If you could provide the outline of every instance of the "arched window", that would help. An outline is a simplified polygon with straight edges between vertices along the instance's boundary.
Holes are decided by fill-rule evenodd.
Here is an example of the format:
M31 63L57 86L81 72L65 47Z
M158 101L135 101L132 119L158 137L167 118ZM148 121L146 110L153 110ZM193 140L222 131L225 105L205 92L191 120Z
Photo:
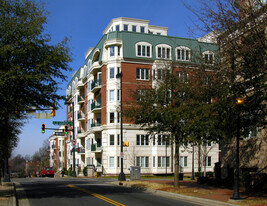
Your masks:
M214 62L214 53L210 51L207 51L203 52L203 60L205 64L213 64Z
M156 46L156 57L162 59L171 59L171 48L172 50L171 46L170 46L166 44L160 44Z
M191 57L191 51L188 47L180 46L181 47L177 47L176 50L176 60L179 61L190 61Z
M96 50L93 55L92 60L92 62L99 61L100 53L99 49L96 49Z
M135 50L136 48L136 56L140 57L144 57L151 58L152 56L152 45L150 43L144 42L140 42L136 43Z

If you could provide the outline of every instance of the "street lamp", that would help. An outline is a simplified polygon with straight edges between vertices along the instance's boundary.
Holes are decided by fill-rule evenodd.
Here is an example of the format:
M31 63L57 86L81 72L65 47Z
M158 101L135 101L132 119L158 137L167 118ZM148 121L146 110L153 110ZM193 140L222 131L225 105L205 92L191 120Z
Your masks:
M122 72L121 72L116 75L117 80L118 79L120 79L120 98L121 102L120 107L121 112L119 113L121 114L120 117L120 122L121 138L120 142L121 146L121 155L120 153L121 159L121 171L118 177L119 182L120 181L124 181L126 180L125 175L123 171L123 126L122 109Z
M73 128L75 128L74 124L75 126L74 111L74 102L68 103L70 102L65 102L66 105L72 105L72 117L73 121L71 122L73 122L72 129L73 136L73 140L75 140L75 129ZM72 176L75 177L76 177L75 162L75 144L73 144L73 148L74 147L72 151L73 151L73 167Z
M239 148L240 130L240 107L244 102L245 101L241 98L237 98L236 101L236 107L238 115L237 120L237 126L236 143L236 166L234 180L234 192L232 197L230 199L237 200L241 199L239 193Z

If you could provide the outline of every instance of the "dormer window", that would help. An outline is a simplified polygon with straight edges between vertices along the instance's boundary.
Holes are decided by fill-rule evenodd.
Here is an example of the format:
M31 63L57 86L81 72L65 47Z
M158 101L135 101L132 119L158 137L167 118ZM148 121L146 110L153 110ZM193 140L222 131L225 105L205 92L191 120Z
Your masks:
M122 45L121 47L120 43L116 42L108 42L105 47L107 52L107 58L111 58L112 59L120 57L122 54Z
M124 31L128 31L128 25L126 24L124 24Z
M186 47L181 47L183 46L176 48L176 56L177 54L176 59L179 61L189 61L190 59L190 49Z
M136 25L132 25L132 32L136 32L136 27L137 29Z
M213 64L214 62L214 53L210 51L207 51L203 53L203 59L205 64Z
M151 50L152 52L152 45L146 42L140 42L136 44L136 56L142 57L146 57L150 58L152 57L151 52L152 54Z
M157 58L166 59L171 59L171 47L168 45L159 45L156 47L157 57Z

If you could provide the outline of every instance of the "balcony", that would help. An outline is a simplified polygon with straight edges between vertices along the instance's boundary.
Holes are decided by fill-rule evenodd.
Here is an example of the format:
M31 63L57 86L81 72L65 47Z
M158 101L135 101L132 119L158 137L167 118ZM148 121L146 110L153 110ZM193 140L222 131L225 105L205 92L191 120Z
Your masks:
M83 112L79 112L78 115L78 121L85 121L85 114Z
M78 104L81 104L85 102L84 96L82 95L78 95Z
M91 131L94 132L100 131L104 128L101 127L101 118L97 118L95 122L91 124Z
M101 88L102 84L101 83L101 79L97 79L91 83L91 92L93 92L93 93L97 91Z
M77 88L83 88L84 87L84 83L82 81L78 81L77 84Z
M95 61L92 65L90 70L90 74L94 74L95 73L99 70L101 69L101 67L98 61Z
M81 147L77 148L79 150L77 152L80 154L85 154L85 148Z
M100 123L96 122L97 123L92 123L91 125L92 129L94 127L100 127L101 125L101 121Z
M99 143L95 144L92 144L91 147L91 152L100 153L102 152L102 148L101 144L97 144Z
M78 129L77 134L77 138L81 138L85 137L85 132L83 128L82 129Z
M100 102L94 101L96 102L91 103L91 108L92 112L102 111L101 110L101 102Z

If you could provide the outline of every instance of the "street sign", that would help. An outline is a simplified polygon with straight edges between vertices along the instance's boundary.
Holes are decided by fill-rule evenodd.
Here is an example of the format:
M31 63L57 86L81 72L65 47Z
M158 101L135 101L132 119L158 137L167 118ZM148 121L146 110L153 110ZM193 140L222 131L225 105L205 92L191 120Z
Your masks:
M76 140L74 140L76 139L72 140L72 144L75 145L76 144Z
M124 153L120 153L120 158L124 158Z
M65 133L63 132L55 132L55 136L65 136Z
M52 123L55 125L73 125L73 122L71 121L53 121Z

